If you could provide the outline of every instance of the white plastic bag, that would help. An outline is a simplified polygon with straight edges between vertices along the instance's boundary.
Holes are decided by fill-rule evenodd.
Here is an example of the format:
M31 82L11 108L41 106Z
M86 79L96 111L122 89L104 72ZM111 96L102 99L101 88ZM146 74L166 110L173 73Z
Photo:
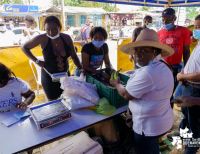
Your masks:
M66 97L71 96L78 96L87 100L95 104L97 104L99 100L99 94L98 96L96 85L91 84L84 81L77 80L72 77L64 77L66 78L61 81L61 87L64 91L63 94L64 98L66 95Z
M88 107L94 106L97 105L85 99L78 96L69 96L67 97L63 97L62 102L65 106L71 110L75 110Z

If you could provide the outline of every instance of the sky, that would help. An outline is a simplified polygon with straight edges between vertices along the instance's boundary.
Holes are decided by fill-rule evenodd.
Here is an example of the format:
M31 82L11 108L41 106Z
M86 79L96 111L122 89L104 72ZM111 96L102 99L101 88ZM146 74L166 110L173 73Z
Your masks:
M31 0L32 2L31 1L32 5L39 5L37 6L44 8L52 6L51 5L51 1L53 0Z

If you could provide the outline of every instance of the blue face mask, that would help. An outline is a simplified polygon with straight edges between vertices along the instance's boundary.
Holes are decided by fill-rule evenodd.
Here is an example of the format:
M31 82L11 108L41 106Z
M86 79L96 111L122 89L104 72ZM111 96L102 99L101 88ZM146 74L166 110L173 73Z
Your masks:
M93 40L92 43L96 48L101 48L99 47L104 46L102 45L106 42L104 41L99 41Z
M172 30L170 29L174 28L174 24L172 23L168 23L170 24L165 24L164 27L166 30Z
M193 30L193 37L198 40L200 40L200 30L198 28L197 30Z

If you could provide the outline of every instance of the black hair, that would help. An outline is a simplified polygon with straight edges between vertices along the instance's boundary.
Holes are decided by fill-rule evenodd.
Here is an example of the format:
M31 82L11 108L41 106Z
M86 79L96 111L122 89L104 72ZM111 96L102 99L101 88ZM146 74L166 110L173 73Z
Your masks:
M102 34L105 40L107 39L108 35L106 31L103 27L96 27L92 28L92 30L90 31L90 35L91 39L93 39L95 34L100 33Z
M200 14L196 16L195 19L196 20L200 20Z
M153 19L150 15L146 15L144 18L144 20L152 20Z
M8 82L12 77L13 74L15 76L13 72L7 67L3 64L1 62L0 65L0 83L4 85L6 85Z
M29 15L28 14L25 18L25 20L29 22L34 23L35 21L33 17Z
M46 24L54 23L60 28L58 29L62 29L62 26L60 20L55 16L50 16L46 17L46 18L44 22L44 26Z

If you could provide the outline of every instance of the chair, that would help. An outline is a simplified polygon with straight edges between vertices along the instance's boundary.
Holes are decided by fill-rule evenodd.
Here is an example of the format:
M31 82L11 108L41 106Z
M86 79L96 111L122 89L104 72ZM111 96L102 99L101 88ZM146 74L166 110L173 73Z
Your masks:
M37 95L39 95L39 88L42 84L41 83L41 67L39 67L36 63L31 60L29 60L29 64L33 73L34 77L36 81L37 87ZM41 57L40 57L36 57L40 60L44 59Z

